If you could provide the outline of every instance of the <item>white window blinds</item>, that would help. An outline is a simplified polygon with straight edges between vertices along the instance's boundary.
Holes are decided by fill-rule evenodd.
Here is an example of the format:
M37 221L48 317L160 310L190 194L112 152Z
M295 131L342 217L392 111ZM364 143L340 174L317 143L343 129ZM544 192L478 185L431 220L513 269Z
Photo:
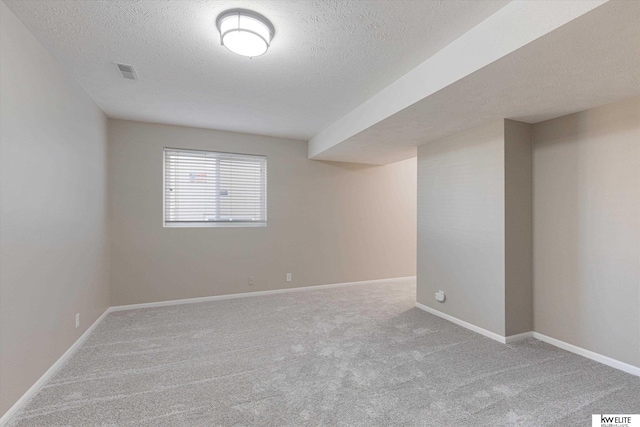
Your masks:
M183 150L164 148L164 226L266 226L266 218L267 158L262 156L201 151Z

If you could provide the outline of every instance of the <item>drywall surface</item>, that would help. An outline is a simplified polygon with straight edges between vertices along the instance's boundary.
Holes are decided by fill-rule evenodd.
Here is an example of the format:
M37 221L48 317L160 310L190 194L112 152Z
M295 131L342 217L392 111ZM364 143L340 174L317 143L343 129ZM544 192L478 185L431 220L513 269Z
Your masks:
M109 144L112 305L118 305L335 283L415 275L416 227L416 159L379 167L307 160L307 145L301 141L201 129L109 119ZM268 227L230 228L163 228L163 147L194 149L264 155L268 156ZM255 276L255 285L248 286L248 276ZM292 273L292 282L285 282L285 273Z
M533 269L533 239L532 154L532 130L530 124L505 119L504 123L505 135L505 160L504 164L505 176L505 332L507 336L533 331L533 297L532 293Z
M640 366L640 97L630 99L533 125L534 205L534 325L537 332L636 366Z
M79 86L61 70L53 58L9 10L0 2L0 331L0 414L4 414L109 306L106 188L106 118ZM75 328L75 313L80 313L80 328Z
M483 21L506 4L509 0L459 1L300 1L292 0L239 2L235 0L147 1L73 1L7 0L8 5L43 42L110 117L132 120L208 128L302 139L306 140ZM227 9L246 7L267 17L275 25L276 33L267 54L250 59L236 55L222 46L215 25L216 17ZM140 81L123 80L110 61L131 61L140 73ZM515 38L512 31L503 43Z
M505 266L505 226L504 121L500 120L478 128L418 147L418 198L417 301L435 309L503 336L505 332ZM443 289L448 297L445 303L435 302L434 293Z
M512 1L498 11L313 137L309 144L309 158L382 164L415 156L415 147L482 125L491 120L509 117L528 122L540 121L597 105L589 102L609 102L627 93L638 93L639 62L636 53L640 47L637 22L640 12L637 2L610 2L597 1ZM615 71L620 75L618 79L607 79Z

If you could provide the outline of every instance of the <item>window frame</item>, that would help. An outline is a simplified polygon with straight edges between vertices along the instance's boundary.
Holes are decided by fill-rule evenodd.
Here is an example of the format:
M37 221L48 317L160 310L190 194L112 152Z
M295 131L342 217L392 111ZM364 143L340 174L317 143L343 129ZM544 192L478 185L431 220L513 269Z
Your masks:
M267 227L268 197L267 198L268 188L268 156L265 155L218 151L198 149L190 149L170 147L163 147L162 152L162 197L163 201L162 206L162 220L163 228L207 228L260 227ZM167 173L166 156L168 151L203 153L208 153L233 156L240 156L260 158L264 159L263 166L264 170L263 174L264 180L262 184L264 188L264 221L197 221L167 221L166 215L167 201L166 175ZM219 177L214 185L219 186ZM219 169L215 172L219 175Z

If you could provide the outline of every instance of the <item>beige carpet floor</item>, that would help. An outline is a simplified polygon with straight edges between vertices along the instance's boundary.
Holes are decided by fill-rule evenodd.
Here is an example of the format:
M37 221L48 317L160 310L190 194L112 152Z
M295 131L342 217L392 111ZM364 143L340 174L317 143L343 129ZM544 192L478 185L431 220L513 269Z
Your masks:
M96 329L86 342L11 422L11 426L485 426L590 426L592 413L640 413L640 379L533 339L506 346L415 308L415 285L366 285L111 313Z

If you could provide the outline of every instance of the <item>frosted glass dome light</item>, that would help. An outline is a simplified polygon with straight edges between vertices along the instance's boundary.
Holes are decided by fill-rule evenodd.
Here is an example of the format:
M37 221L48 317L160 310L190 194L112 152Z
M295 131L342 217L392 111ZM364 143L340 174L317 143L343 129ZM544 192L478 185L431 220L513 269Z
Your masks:
M240 9L234 9L223 12L219 15L216 21L216 25L220 34L221 40L221 44L231 51L242 56L253 57L259 56L265 53L268 49L275 32L274 28L270 21L260 14L248 10Z

